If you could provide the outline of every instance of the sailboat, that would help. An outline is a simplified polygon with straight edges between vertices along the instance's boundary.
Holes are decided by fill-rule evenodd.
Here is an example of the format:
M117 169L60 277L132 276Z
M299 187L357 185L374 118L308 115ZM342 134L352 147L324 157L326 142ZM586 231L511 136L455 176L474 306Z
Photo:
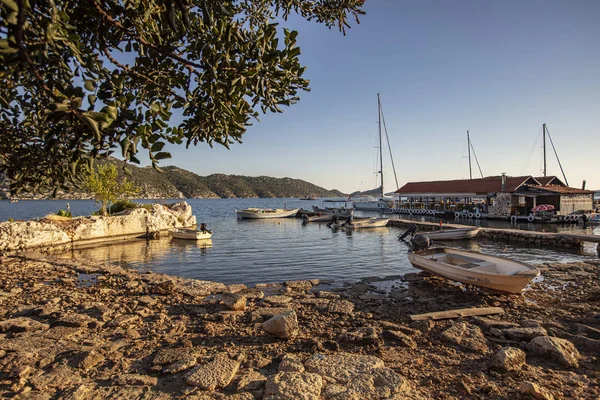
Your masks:
M374 198L371 196L358 196L351 199L355 210L366 211L379 211L380 213L389 212L394 206L394 197L385 196L384 191L383 160L382 121L385 127L385 120L383 119L383 115L380 98L380 94L377 95L378 101L378 118L379 140L379 171L376 172L380 175L380 193L378 198ZM392 158L392 167L394 171L394 176L396 177L395 169ZM386 131L386 138L388 142L388 149L389 147L389 139L387 136L387 129ZM396 186L398 186L397 181L397 177L396 180ZM390 159L391 157L391 149L390 151Z

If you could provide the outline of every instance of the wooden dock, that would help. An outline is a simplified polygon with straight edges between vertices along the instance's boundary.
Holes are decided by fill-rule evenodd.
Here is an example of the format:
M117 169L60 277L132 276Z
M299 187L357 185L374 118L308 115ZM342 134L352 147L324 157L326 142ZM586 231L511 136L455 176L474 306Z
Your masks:
M582 247L584 242L600 243L600 235L581 234L546 232L520 230L516 229L507 229L480 227L481 230L478 236L499 240L521 242L558 247L565 247L569 248L576 247ZM391 219L387 225L394 226L404 227L411 224L417 225L420 229L433 230L441 229L439 223L398 219L397 219ZM468 225L444 223L441 228L470 228L474 226Z

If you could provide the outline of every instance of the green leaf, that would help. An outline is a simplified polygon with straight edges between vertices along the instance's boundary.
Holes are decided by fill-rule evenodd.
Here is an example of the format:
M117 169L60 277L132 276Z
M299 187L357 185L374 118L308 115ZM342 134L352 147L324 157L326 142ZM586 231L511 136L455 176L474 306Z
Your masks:
M89 91L94 91L95 89L95 82L92 80L85 80L84 87Z
M169 159L171 158L171 154L168 152L159 152L154 155L154 158L157 160L165 159Z

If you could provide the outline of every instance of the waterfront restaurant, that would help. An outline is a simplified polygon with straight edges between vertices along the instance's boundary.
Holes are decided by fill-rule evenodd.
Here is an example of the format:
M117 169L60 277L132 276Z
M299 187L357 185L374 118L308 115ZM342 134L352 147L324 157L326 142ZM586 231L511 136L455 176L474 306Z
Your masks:
M409 182L395 192L399 198L401 207L407 209L427 209L450 212L474 212L485 214L489 217L509 217L513 215L530 215L533 208L539 205L546 204L554 206L554 215L565 215L580 210L591 210L593 206L593 191L569 187L555 176L543 177L524 176L512 177L504 175L477 179L470 179L445 181Z

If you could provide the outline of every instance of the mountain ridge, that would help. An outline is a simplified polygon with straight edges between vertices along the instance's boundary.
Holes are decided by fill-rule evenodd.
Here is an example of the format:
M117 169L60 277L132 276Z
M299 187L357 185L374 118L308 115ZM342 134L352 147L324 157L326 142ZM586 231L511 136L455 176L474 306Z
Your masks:
M130 175L126 175L123 169L124 162L113 158L97 161L98 164L110 163L118 166L119 178L126 177L140 188L140 193L136 197L152 199L165 198L300 198L309 196L322 197L347 197L348 195L336 189L328 190L303 180L286 177L282 178L277 178L266 176L255 176L229 175L220 173L202 176L176 166L166 166L162 168L162 174L151 167L139 167L127 164ZM91 194L75 189L69 192L59 191L54 198L63 199L87 199L92 198ZM10 197L8 182L3 178L0 187L5 199ZM35 199L52 198L51 196L24 194L14 198L23 199Z

